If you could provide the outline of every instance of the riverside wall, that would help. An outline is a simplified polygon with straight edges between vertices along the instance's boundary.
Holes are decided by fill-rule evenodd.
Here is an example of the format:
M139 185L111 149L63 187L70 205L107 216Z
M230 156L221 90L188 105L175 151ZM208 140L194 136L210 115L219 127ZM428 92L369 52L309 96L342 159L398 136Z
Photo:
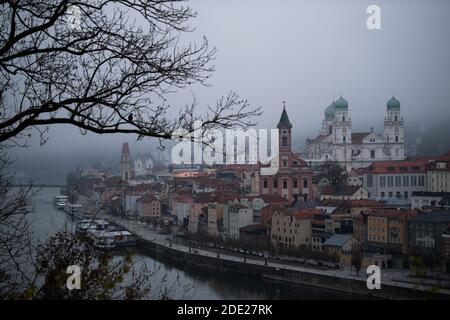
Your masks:
M385 284L381 283L381 290L369 290L366 285L366 280L349 279L330 275L278 268L273 266L268 266L251 264L240 261L233 261L205 256L181 251L146 240L140 240L139 245L139 250L156 258L166 260L181 266L189 268L203 269L220 273L236 274L248 277L252 277L274 281L278 281L298 285L305 285L346 292L360 296L370 298L393 299L450 299L449 296L438 291L422 290L415 288L409 288Z

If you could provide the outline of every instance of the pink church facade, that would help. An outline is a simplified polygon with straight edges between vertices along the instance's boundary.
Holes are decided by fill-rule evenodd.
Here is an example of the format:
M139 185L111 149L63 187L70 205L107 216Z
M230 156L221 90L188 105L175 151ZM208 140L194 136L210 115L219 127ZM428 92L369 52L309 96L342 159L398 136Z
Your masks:
M313 198L312 175L312 171L305 161L292 151L292 126L285 109L283 106L283 111L277 127L279 131L279 171L274 175L260 177L260 194L276 194L292 202L298 199L300 201L309 201Z

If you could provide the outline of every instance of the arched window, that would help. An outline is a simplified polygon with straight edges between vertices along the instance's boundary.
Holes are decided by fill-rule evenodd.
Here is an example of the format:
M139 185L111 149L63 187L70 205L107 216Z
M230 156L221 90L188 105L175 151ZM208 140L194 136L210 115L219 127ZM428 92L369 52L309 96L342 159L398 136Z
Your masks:
M329 126L329 133L331 136L332 132L332 126Z
M346 143L346 136L343 137L343 142Z
M395 136L395 142L398 142L399 141L398 136Z
M396 122L398 121L398 117L396 115L394 118L395 123Z
M370 153L371 159L374 159L375 157L375 150L371 150Z
M282 138L282 146L287 146L287 138L288 137L284 136Z
M343 122L347 121L346 120L345 116L343 116L342 119Z

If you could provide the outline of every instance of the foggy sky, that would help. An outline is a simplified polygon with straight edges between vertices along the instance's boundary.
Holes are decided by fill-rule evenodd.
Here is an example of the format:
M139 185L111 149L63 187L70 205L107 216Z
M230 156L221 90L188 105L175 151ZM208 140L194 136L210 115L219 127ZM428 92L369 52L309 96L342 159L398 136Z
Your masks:
M349 111L354 131L368 131L372 125L379 133L382 129L387 100L394 94L400 100L407 132L421 132L425 137L430 129L441 126L448 130L450 91L450 45L448 40L450 27L450 1L440 0L426 1L414 0L346 0L291 0L192 0L187 3L199 14L190 24L196 28L195 32L183 36L186 41L200 41L203 35L207 37L211 46L217 48L215 64L216 70L210 80L210 88L196 85L168 97L170 104L181 106L192 101L193 93L200 105L214 104L217 99L232 89L253 106L262 106L264 113L258 120L258 127L271 128L278 122L284 99L293 127L294 145L302 149L306 138L316 136L320 128L324 109L341 95L349 102ZM13 150L12 155L17 159L16 168L26 173L36 167L45 168L50 172L57 167L71 166L86 155L111 154L119 153L123 141L135 141L135 136L90 134L82 136L77 128L59 125L51 127L47 144L40 147L37 138L31 148ZM366 26L366 9L371 3L381 7L381 30L368 30ZM446 148L449 131L436 137L441 149ZM152 141L147 139L132 148L144 151Z

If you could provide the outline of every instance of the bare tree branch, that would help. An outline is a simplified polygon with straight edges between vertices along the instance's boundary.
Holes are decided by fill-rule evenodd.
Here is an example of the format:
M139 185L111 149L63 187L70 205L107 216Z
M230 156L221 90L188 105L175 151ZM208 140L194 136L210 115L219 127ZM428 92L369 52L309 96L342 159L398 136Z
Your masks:
M180 128L191 130L193 126L192 120L200 120L209 128L224 126L245 128L254 124L248 119L261 113L259 108L251 109L246 100L240 100L234 92L218 100L217 106L202 113L196 111L195 103L188 108L179 108L179 116L172 119L167 116L168 110L175 108L168 105L165 99L167 94L195 83L206 84L215 67L211 64L216 50L209 48L206 38L198 45L191 43L180 46L182 33L193 30L186 23L196 14L180 0L101 0L79 1L71 0L19 1L0 2L0 142L16 143L30 137L29 129L56 124L69 124L79 127L83 132L106 133L131 133L143 137L170 138L173 131ZM47 129L37 131L41 138L41 143L45 142Z

